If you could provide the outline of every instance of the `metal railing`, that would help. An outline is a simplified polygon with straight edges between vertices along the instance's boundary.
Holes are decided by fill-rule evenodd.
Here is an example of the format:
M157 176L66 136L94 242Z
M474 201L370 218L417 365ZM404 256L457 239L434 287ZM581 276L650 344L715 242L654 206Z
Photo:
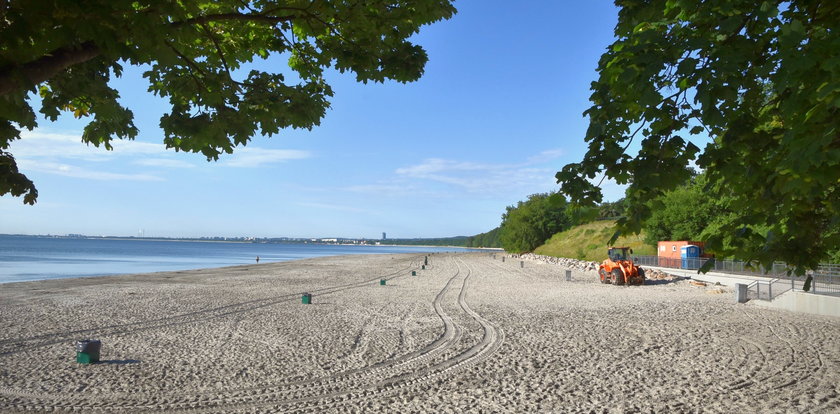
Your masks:
M748 284L747 290L749 299L768 300L766 301L772 300L776 297L794 288L793 284L789 283L785 280L775 278L767 281L758 281L758 280Z
M714 272L763 277L769 278L751 285L749 292L754 292L756 298L767 298L772 299L785 291L793 289L802 290L804 286L805 277L796 276L787 274L789 269L785 263L777 262L768 268L760 265L749 265L745 262L734 260L714 260L714 264L708 271ZM822 264L815 270L810 272L812 279L810 293L840 296L840 264ZM692 270L699 270L710 258L673 258L654 256L632 256L633 260L640 265Z

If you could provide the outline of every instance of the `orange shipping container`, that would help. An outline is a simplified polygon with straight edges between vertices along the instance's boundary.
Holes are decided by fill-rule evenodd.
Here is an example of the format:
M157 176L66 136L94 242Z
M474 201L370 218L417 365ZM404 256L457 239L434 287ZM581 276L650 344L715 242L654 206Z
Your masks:
M701 251L701 256L704 256L704 243L695 241L658 241L658 256L659 258L658 262L660 266L679 268L681 267L681 247L691 245L699 246Z
M693 245L701 247L701 256L705 255L704 246L704 242L692 241L658 241L658 256L661 257L680 259L681 257L681 246Z

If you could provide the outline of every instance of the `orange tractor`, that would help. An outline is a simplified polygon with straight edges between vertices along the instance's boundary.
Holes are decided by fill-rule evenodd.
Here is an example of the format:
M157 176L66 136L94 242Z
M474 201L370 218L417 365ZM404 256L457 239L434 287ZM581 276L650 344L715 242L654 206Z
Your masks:
M613 247L608 249L608 259L604 260L600 266L598 271L601 283L609 284L610 283L617 285L640 285L645 283L645 274L643 269L635 265L627 256L628 250L631 255L634 252L628 247Z

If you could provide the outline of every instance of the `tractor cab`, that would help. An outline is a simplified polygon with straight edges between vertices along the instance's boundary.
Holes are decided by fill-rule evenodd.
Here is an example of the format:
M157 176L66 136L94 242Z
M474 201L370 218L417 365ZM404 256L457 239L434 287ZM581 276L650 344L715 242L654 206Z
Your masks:
M631 255L634 252L628 247L614 247L608 249L608 256L611 260L616 261L623 261L628 260L627 256L628 250Z

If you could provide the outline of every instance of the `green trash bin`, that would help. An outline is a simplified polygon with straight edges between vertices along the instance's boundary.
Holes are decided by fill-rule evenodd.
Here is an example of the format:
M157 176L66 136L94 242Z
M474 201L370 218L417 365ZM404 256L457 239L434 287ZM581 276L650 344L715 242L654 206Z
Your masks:
M411 276L416 276L416 271L412 271L411 274Z
M311 304L312 302L312 294L310 293L303 293L302 298L302 304Z
M380 285L386 285L386 279L380 279Z
M100 361L101 341L97 340L85 339L87 340L81 340L76 342L76 362L83 364L88 364L95 363Z
M422 265L421 268L421 270L425 270L425 265Z

